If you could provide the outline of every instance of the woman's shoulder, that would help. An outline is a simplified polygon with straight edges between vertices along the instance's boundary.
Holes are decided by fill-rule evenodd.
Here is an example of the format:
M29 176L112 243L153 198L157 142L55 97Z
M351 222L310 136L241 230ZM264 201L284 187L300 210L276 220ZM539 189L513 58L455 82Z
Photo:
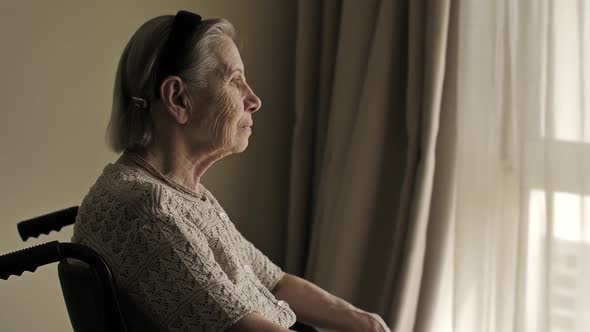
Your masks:
M115 201L135 206L139 206L154 205L157 201L161 191L157 183L149 178L141 174L141 172L123 165L111 163L105 166L102 173L90 189L84 200L85 201L91 200L94 203L111 203Z
M114 164L109 164L104 167L103 171L97 179L81 202L78 213L76 224L81 226L90 224L93 220L102 228L106 228L110 225L114 224L121 223L123 219L133 219L150 212L158 210L160 191L157 184L144 177L136 171Z

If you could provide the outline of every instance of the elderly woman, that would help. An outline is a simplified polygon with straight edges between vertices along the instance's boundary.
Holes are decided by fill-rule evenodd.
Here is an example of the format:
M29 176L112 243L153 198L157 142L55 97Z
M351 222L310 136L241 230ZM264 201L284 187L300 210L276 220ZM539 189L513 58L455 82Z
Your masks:
M108 164L81 204L72 241L89 246L105 257L112 269L120 291L123 310L132 331L282 331L297 330L296 320L311 325L345 331L389 331L379 316L359 309L303 279L284 272L239 233L213 194L199 181L206 170L223 157L245 151L252 131L253 114L261 108L261 102L246 81L244 66L234 40L234 27L224 19L202 20L197 14L181 11L175 16L160 16L143 24L128 43L120 59L115 82L113 106L108 132L110 147L123 155L115 162Z

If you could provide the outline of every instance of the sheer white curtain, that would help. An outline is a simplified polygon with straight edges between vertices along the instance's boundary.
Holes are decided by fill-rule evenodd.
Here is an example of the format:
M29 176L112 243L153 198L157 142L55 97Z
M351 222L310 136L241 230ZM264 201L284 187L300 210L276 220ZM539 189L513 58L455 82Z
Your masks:
M523 30L529 46L523 43L524 53L519 62L524 71L519 83L522 93L522 120L525 135L522 140L523 158L522 195L526 208L522 214L526 224L526 244L521 252L521 258L526 264L522 270L523 280L522 331L590 331L590 105L590 2L586 0L568 0L536 1L530 0L526 10L531 19ZM534 56L535 61L529 61Z
M453 196L451 213L444 217L447 228L444 250L438 254L445 265L437 274L431 304L424 300L420 305L432 305L434 310L421 311L428 323L416 323L419 331L490 332L518 331L545 332L590 332L590 0L524 0L458 1L458 13L456 147L452 166L454 177L448 193ZM430 216L435 221L439 216Z

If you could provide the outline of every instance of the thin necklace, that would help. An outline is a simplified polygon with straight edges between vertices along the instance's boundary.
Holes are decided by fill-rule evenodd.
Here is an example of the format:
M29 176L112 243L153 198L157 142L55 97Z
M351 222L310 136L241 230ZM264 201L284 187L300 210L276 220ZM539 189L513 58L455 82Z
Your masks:
M124 151L123 155L140 167L152 175L159 179L163 181L170 186L178 190L196 198L202 201L207 201L207 197L203 192L199 191L198 193L185 186L178 183L167 177L154 167L146 160L138 154L134 152Z

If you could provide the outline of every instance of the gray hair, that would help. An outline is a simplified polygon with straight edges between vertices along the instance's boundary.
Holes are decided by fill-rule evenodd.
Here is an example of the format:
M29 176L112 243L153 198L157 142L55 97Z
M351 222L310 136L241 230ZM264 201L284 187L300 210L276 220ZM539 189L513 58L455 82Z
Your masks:
M169 15L155 17L143 24L135 33L127 44L120 58L115 79L111 116L107 131L107 143L113 151L119 153L127 149L131 150L145 147L153 140L153 122L154 102L160 97L156 95L156 85L161 82L155 82L154 65L169 34L175 16ZM207 86L207 74L218 65L213 52L213 44L225 35L235 40L235 30L232 24L224 19L210 19L202 21L194 35L192 54L187 68L183 68L178 76L190 86L203 88ZM137 106L131 97L139 97L148 101L148 110Z

